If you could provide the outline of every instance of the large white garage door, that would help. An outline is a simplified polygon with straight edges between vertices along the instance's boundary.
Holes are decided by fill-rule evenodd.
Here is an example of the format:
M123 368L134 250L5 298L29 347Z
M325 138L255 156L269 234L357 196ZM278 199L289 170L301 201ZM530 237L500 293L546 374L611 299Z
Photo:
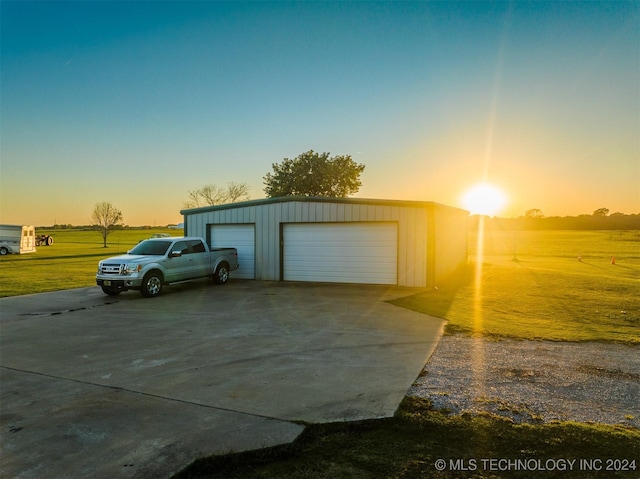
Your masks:
M255 279L255 228L253 224L248 225L244 224L238 225L211 225L211 247L237 247L238 255L239 268L231 273L231 278L250 279Z
M397 225L393 223L336 223L320 224L285 224L283 230L283 280L299 281L336 282L378 284L397 284Z

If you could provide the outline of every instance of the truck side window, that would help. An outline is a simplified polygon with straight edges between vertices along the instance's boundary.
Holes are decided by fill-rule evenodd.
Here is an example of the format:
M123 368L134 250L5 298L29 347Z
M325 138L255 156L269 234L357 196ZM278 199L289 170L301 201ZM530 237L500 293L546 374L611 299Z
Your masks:
M193 250L193 253L202 253L206 252L206 250L202 241L198 240L193 240L189 242Z
M183 255L189 254L189 248L186 241L180 241L176 243L175 243L173 247L172 248L172 252L180 251Z

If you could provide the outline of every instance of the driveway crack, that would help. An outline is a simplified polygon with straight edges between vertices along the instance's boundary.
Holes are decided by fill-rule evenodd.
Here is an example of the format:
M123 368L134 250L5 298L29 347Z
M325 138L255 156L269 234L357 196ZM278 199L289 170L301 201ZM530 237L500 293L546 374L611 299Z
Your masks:
M6 366L0 366L0 369L39 376L59 380L67 381L79 384L115 391L119 391L143 396L158 399L189 405L220 411L265 419L291 423L296 423L288 419L281 418L258 414L222 407L176 398L146 392L119 386L101 384L96 382L88 381L45 373Z

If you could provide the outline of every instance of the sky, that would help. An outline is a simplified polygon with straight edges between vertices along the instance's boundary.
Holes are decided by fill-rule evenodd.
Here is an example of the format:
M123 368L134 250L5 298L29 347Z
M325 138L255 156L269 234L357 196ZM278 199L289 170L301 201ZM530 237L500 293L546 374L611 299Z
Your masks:
M209 184L247 183L252 199L265 198L263 177L272 170L272 165L310 150L351 157L366 166L356 197L429 201L460 207L469 189L484 182L504 193L505 207L497 216L516 217L535 207L548 216L586 215L603 206L612 212L640 213L640 2L558 2L353 2L83 1L2 1L0 5L1 30L0 75L0 223L89 225L94 204L106 200L122 211L125 225L159 225L182 222L181 211L190 191Z

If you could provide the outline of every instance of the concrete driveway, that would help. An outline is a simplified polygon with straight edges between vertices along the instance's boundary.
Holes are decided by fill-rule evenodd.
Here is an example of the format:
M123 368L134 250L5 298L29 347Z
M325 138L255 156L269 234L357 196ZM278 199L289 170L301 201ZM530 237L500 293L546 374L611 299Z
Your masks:
M237 281L219 287L204 281L168 287L159 298L144 299L135 291L115 297L106 296L96 287L0 299L0 421L2 438L0 476L19 478L167 478L202 456L271 446L293 441L304 428L294 421L328 422L390 417L431 355L442 333L443 321L383 302L417 290L398 287Z

